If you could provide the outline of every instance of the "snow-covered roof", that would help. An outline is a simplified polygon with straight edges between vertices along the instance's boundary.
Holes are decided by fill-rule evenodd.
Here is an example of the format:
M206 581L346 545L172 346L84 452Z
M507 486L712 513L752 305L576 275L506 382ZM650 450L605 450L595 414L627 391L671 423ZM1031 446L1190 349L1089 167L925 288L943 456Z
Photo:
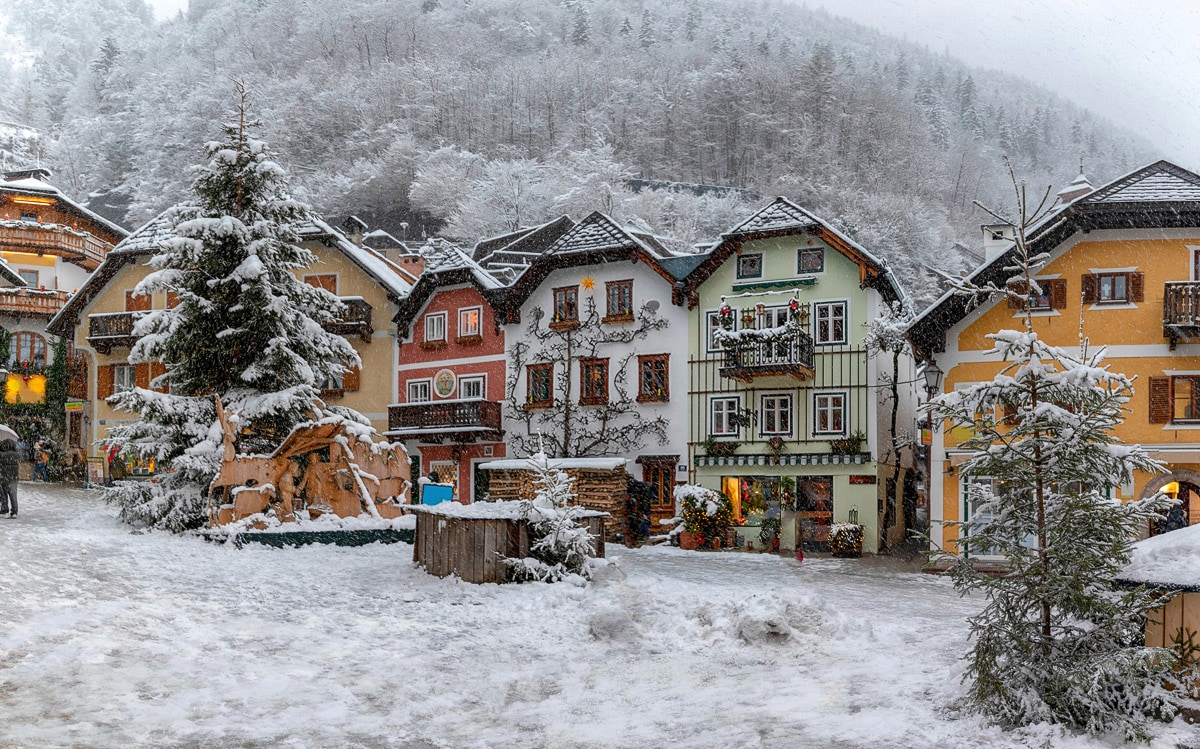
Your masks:
M1153 202L1200 201L1200 176L1166 161L1159 161L1146 167L1140 168L1113 181L1083 198L1079 203L1088 204L1105 204L1139 202Z
M472 257L490 271L499 276L497 269L506 268L504 275L513 277L506 279L508 283L554 242L574 226L574 222L566 215L534 227L528 227L503 235L482 240L477 243L472 252Z
M769 204L736 226L724 233L725 236L750 233L794 229L802 229L823 223L820 219L786 198L781 196L776 198Z
M129 233L126 229L90 210L71 199L53 185L41 179L34 177L20 177L22 178L0 180L0 192L18 192L38 194L53 197L63 207L94 222L103 226L110 231L120 237L124 237Z
M626 466L630 461L623 458L549 458L548 465L552 469L612 470ZM506 460L497 460L479 464L479 468L487 470L510 470L527 469L531 466L529 459L508 459Z
M1200 525L1193 525L1145 539L1134 544L1131 561L1119 578L1127 582L1151 584L1157 587L1172 589L1200 591Z
M504 501L480 501L469 504L447 501L432 505L414 505L405 507L414 513L466 519L483 519L518 520L523 518L523 502L510 500ZM578 510L579 517L606 517L609 513L593 510Z
M0 258L0 279L7 281L11 286L22 287L26 286L26 282L20 276L15 269L2 258Z
M117 244L111 253L123 253L144 254L157 252L162 242L173 237L172 226L166 211L163 211L130 234Z
M387 290L391 296L397 300L404 298L411 292L413 284L406 280L410 275L371 249L358 246L351 241L340 231L336 229L319 217L311 216L309 220L297 228L301 237L325 236L333 240L336 247L350 260Z
M648 242L621 226L606 214L596 211L581 221L552 243L543 254L591 253L616 248L637 247L658 258L671 256L659 242Z
M429 253L421 252L426 260L426 266L423 274L436 274L459 270L467 271L474 277L482 288L492 290L500 289L506 285L498 280L473 258L467 251L455 244L446 240L437 240L431 239L428 247L434 248Z
M364 243L369 245L373 248L377 247L386 248L395 248L402 247L403 243L388 232L381 229L377 229L364 233L362 238Z

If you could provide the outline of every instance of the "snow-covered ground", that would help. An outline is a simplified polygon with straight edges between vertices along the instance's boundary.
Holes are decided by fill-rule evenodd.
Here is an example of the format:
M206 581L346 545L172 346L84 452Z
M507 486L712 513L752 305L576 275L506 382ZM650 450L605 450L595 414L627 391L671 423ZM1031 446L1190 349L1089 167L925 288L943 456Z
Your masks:
M869 561L789 560L751 554L687 552L659 547L633 551L608 546L623 572L583 589L567 585L475 586L430 577L412 565L410 545L281 550L251 546L241 550L163 534L134 534L88 492L23 483L20 519L0 521L0 747L89 746L432 747L976 747L1107 746L1082 737L1062 737L1050 728L1013 735L952 714L967 616L976 604L959 599L947 581ZM1177 722L1154 743L1158 748L1189 740L1189 729Z

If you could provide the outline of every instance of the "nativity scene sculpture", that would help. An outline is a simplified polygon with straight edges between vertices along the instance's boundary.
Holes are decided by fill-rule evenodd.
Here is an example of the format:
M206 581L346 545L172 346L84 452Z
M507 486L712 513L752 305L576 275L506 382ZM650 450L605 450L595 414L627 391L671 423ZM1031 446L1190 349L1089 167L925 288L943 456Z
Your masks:
M411 486L409 457L403 445L382 440L373 428L333 414L297 426L271 455L238 454L235 447L237 430L217 398L217 414L223 435L221 468L209 488L209 522L213 528L260 515L286 523L331 514L341 518L361 516L386 519L398 517L409 500Z

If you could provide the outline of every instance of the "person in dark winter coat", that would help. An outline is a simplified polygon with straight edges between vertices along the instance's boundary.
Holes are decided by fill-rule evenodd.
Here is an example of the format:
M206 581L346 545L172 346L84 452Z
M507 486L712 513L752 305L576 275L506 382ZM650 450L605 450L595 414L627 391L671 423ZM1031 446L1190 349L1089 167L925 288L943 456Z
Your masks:
M7 512L10 517L16 517L18 510L17 492L18 480L18 470L21 457L13 440L4 440L0 445L0 514Z

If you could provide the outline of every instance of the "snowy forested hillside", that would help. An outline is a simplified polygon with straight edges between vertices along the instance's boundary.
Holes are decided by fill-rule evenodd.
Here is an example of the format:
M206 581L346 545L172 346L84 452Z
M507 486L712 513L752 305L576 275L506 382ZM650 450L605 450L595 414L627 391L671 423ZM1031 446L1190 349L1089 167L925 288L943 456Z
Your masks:
M982 217L971 200L1007 206L1010 195L1001 157L1007 153L1032 184L1066 184L1077 173L1081 155L1092 180L1106 180L1155 157L1152 147L1049 92L1001 73L969 69L955 60L792 3L714 0L349 0L192 0L189 14L155 25L141 0L7 0L8 32L22 38L29 53L0 61L0 115L43 130L43 156L65 188L103 208L132 226L182 197L189 181L183 172L232 101L231 76L243 77L257 93L257 111L275 148L290 168L301 196L332 216L351 212L408 237L444 229L467 239L568 211L577 219L594 207L692 243L749 211L732 196L629 192L624 176L744 187L763 195L784 194L821 213L893 263L909 288L918 287L921 263L953 269L956 241L974 247Z

